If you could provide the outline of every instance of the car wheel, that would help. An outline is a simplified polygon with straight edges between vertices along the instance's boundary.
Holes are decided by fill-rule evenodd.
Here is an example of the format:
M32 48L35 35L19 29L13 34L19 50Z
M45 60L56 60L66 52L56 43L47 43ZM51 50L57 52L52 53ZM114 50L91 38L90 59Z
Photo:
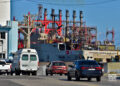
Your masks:
M62 74L59 75L62 76Z
M98 82L101 81L101 77L97 77L96 79Z
M10 75L9 71L8 73L7 71L7 75Z
M20 74L18 71L14 73L17 75L21 75Z
M30 76L30 72L29 72L26 74Z
M67 78L70 82L71 78L71 77L69 73L67 74Z
M53 73L51 71L50 75L53 76Z
M46 72L46 76L48 76L47 70Z
M77 72L76 71L75 76L76 81L79 81L80 79L80 78Z
M12 70L10 74L13 75L13 74Z
M18 75L20 75L20 71L15 70L15 74Z
M89 76L88 81L91 81L91 78Z
M31 73L33 74L31 75L35 75L36 76L37 75L37 71L35 71Z

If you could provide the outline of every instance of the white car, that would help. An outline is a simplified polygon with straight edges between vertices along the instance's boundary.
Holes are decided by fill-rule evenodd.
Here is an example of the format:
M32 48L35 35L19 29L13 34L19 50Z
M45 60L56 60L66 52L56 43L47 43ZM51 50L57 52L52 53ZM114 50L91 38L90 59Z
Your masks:
M11 70L11 66L12 67L10 63L6 63L6 61L4 60L0 60L0 73L5 73L10 74Z
M35 49L24 49L17 51L14 56L12 66L11 74L15 73L16 75L20 75L20 73L24 74L28 74L32 73L32 75L36 75L37 73L37 72L39 65L39 60L38 55Z

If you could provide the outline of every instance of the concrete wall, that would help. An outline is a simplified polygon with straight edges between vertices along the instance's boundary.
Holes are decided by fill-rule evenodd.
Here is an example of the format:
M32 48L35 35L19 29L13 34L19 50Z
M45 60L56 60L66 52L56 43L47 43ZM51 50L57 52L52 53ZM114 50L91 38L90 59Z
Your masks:
M118 73L120 73L120 62L111 62L104 64L104 72L107 73L113 72Z
M100 58L104 61L102 62L106 62L107 59L111 59L111 57L115 57L116 54L117 56L117 51L105 51L91 50L85 50L84 49L83 54L85 57L86 60L88 56L89 58L90 56L94 58L94 59L96 58ZM119 54L120 56L120 51Z
M6 25L6 21L10 20L10 0L0 0L1 4L0 2L0 25L5 26Z

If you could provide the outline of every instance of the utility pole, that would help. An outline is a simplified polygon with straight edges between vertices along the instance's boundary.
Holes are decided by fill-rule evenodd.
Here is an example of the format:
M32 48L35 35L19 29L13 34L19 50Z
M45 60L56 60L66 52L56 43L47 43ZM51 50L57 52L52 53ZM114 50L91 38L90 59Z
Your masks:
M30 48L31 43L30 42L30 36L32 32L31 20L32 16L31 18L32 14L31 16L29 11L28 15L24 16L25 17L26 25L27 26L22 26L24 27L19 29L20 31L21 32L25 35L26 39L26 47L24 48ZM27 21L26 22L26 20L27 20Z
M28 13L28 28L27 41L27 48L30 48L30 36L31 32L30 31L31 22L30 19L31 21L30 17L30 13Z

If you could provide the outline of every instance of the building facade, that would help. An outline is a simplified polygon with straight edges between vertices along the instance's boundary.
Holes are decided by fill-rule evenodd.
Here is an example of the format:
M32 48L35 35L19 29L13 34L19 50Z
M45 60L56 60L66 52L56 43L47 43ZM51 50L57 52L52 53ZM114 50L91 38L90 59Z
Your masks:
M102 62L106 62L113 58L115 58L116 54L117 56L117 51L113 50L115 51L106 51L92 50L83 50L83 55L85 58L86 59L90 59L88 58L95 60L100 60ZM120 55L120 51L118 54Z
M18 22L16 21L8 21L6 26L3 27L2 25L0 28L0 59L12 59L12 57L13 53L17 51L18 47Z
M6 26L6 21L9 21L10 19L11 13L10 12L11 8L10 5L11 7L10 3L11 5L10 1L12 0L6 0L8 1L4 0L0 0L1 4L0 2L0 26Z

